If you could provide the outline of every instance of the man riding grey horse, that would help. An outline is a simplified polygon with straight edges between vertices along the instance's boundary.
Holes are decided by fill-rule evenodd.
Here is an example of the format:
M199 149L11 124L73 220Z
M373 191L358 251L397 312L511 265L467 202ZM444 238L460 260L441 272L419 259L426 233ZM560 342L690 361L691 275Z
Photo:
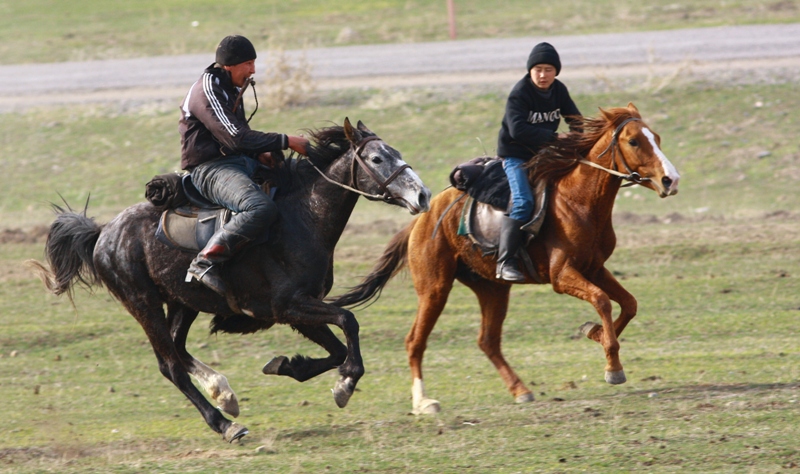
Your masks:
M225 284L220 275L219 268L247 243L260 237L277 218L279 212L274 202L252 179L259 166L274 166L272 153L290 149L306 155L308 142L304 137L251 130L241 101L244 90L251 84L255 69L256 52L252 43L244 36L232 35L222 39L217 48L215 60L192 86L182 103L179 129L182 144L181 167L191 172L192 181L201 194L210 201L234 212L230 220L214 234L190 265L186 278L187 283L195 279L221 295L227 294Z

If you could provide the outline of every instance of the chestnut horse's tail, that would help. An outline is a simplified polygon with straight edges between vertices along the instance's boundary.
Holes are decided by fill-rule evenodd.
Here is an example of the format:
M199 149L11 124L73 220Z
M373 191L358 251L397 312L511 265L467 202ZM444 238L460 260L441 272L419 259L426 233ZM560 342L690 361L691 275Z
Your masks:
M416 221L416 219L393 237L370 274L359 284L343 295L331 298L328 302L337 307L347 307L358 306L379 298L382 290L389 280L394 276L405 266L407 259L409 237Z
M42 280L48 290L56 295L67 294L72 300L72 291L75 284L80 283L88 288L101 282L93 261L93 254L95 245L102 230L102 226L96 223L93 219L86 216L86 208L81 212L75 212L67 206L67 210L53 204L57 215L55 221L51 224L45 247L46 257L49 268L38 261L32 260L28 262Z

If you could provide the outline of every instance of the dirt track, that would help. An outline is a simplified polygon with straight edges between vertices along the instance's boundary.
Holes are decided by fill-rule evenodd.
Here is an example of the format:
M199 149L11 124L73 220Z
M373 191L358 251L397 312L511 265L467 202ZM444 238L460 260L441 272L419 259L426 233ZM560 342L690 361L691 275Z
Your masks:
M305 60L317 91L347 88L454 87L485 85L507 89L524 73L524 63L532 45L541 40L551 41L559 49L564 67L562 76L576 93L646 87L654 90L676 81L723 81L727 83L791 82L800 77L800 24L758 25L612 34L472 40L423 43L371 45L287 51L285 57ZM168 101L176 103L211 60L211 54L135 59L0 66L0 113L35 106L92 102L147 101ZM258 65L262 72L267 62Z

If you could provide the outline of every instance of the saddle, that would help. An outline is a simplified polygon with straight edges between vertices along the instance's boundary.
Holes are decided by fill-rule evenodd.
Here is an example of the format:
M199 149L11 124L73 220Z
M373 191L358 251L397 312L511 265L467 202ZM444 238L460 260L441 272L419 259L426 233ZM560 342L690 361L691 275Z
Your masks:
M456 188L465 192L462 197L453 202L451 207L459 200L466 198L459 221L458 234L469 238L475 247L481 250L484 256L497 254L500 235L501 219L511 208L510 188L500 158L481 157L456 167L450 175L451 183ZM526 245L538 234L544 221L549 194L546 180L538 180L532 187L535 203L532 219L520 228L527 233ZM517 256L525 268L525 272L537 282L542 282L528 253L520 250ZM449 208L441 216L440 223Z
M196 188L189 173L171 173L157 176L147 183L145 195L150 202L159 209L163 210L155 233L156 239L170 247L189 253L198 253L221 227L230 220L235 213L206 199ZM276 190L269 182L265 182L261 187L274 199ZM259 239L248 244L258 244L267 241L270 235L266 233Z
M453 187L467 193L473 201L485 204L505 213L510 211L512 204L510 189L507 178L502 166L502 160L495 157L479 157L457 166L450 174L450 181ZM546 181L540 180L533 184L532 191L535 203L532 219L520 228L529 233L532 239L539 232L544 218L548 195L548 187ZM496 222L491 222L499 229L499 214ZM496 247L497 239L491 240Z

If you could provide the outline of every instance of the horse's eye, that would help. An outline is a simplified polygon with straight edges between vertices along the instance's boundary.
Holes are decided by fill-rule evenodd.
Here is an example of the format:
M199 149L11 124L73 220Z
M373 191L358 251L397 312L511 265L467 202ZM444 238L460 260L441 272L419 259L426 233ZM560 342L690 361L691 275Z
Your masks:
M383 160L378 156L373 156L372 158L371 156L371 161L376 164L378 164L382 163Z
M635 139L630 139L628 142L630 146L635 147L639 146L638 145L638 141Z

